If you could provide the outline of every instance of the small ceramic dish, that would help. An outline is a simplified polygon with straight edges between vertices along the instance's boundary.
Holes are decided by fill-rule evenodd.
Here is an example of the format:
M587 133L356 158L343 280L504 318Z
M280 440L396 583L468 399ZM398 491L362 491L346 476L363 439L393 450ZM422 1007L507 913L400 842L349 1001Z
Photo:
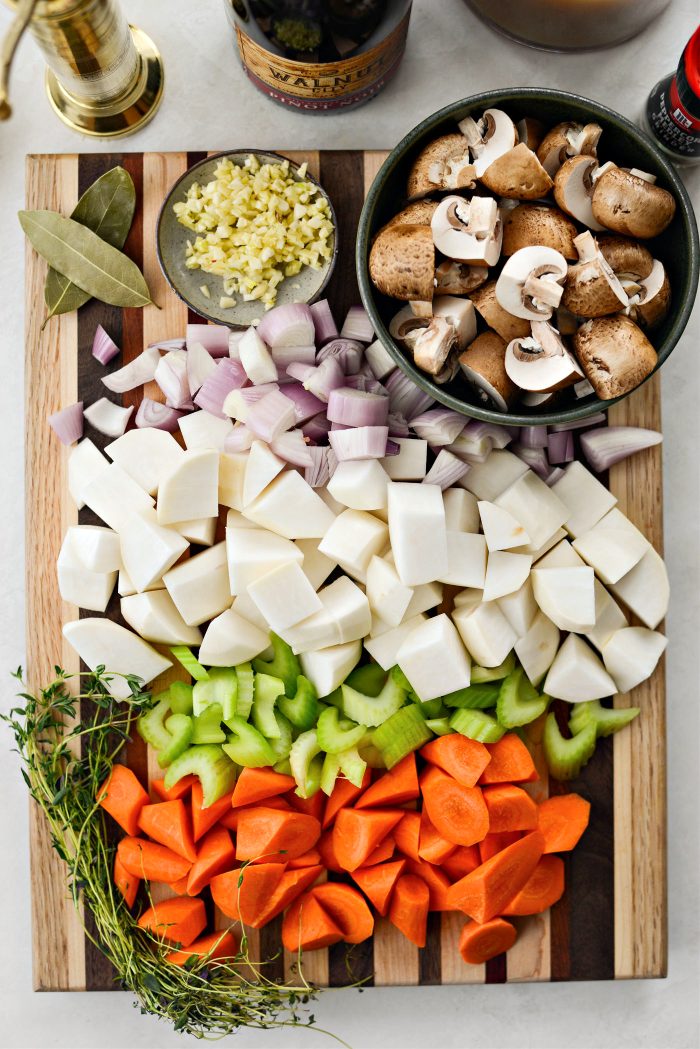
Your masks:
M206 183L214 179L217 165L224 157L241 166L252 153L261 163L278 163L288 159L281 154L253 149L241 149L212 155L194 164L174 183L161 206L156 229L156 246L159 263L166 279L174 291L192 310L205 319L234 328L246 327L264 314L264 308L259 301L244 302L240 296L233 294L237 305L227 308L219 306L219 299L225 295L222 277L197 269L189 269L186 264L186 245L195 235L178 221L173 208L173 204L185 200L188 191L195 182ZM304 265L299 274L287 278L279 284L276 305L298 302L311 303L321 297L332 275L338 251L337 220L331 200L315 178L307 172L304 178L318 186L320 192L328 202L334 230L332 255L319 270ZM299 165L290 160L290 171L299 180ZM201 291L202 285L209 289L209 297Z

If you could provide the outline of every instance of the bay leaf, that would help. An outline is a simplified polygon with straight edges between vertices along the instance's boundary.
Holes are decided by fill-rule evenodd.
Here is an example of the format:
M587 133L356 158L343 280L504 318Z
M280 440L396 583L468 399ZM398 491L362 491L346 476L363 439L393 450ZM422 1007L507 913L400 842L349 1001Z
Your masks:
M56 212L45 210L19 211L18 216L22 228L35 249L47 262L84 291L108 304L125 307L144 307L152 302L146 282L138 267L124 254L103 240L89 228Z
M82 195L71 215L72 219L86 226L108 243L119 250L123 247L131 227L136 205L136 194L132 178L124 168L116 166L95 180ZM44 324L54 315L67 313L77 309L89 300L90 296L58 271L50 267L47 274L44 291L44 298L49 311Z

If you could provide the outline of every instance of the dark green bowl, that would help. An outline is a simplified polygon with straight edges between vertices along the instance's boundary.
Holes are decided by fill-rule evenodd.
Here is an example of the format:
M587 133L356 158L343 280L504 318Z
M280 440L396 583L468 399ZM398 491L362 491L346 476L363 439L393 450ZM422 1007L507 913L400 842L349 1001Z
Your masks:
M600 152L601 161L612 160L624 167L636 167L656 175L658 184L674 194L678 208L670 228L648 245L668 271L672 292L671 308L664 324L654 331L652 340L658 353L658 370L677 344L690 316L698 285L700 252L697 227L690 199L677 173L653 143L629 120L599 103L571 93L547 88L515 88L476 94L449 105L421 122L394 148L373 181L360 218L356 249L357 274L362 298L378 337L402 370L437 401L468 416L506 425L528 425L560 423L584 418L611 407L617 400L602 401L593 395L554 411L502 414L475 403L467 383L459 376L446 387L435 384L426 373L416 368L389 334L388 323L401 304L380 294L370 280L368 267L369 251L374 234L404 205L407 173L416 154L434 137L456 130L456 122L469 114L480 115L486 107L502 108L516 121L527 116L539 119L548 127L565 120L599 123L603 129Z

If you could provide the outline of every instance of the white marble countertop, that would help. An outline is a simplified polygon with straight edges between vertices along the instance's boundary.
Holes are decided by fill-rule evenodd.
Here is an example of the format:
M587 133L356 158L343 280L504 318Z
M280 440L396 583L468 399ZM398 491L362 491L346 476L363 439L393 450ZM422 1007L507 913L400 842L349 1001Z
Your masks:
M596 1047L600 1049L684 1049L700 1045L698 1018L700 907L698 875L698 629L700 621L700 475L697 450L700 440L700 336L697 312L663 373L666 550L672 585L672 605L668 620L668 726L670 966L668 980L614 984L522 985L326 992L314 1009L320 1026L337 1033L355 1049L425 1047ZM649 87L674 66L697 21L698 0L678 0L640 37L611 51L570 57L542 54L506 41L481 25L460 0L415 0L407 56L394 82L367 107L342 115L316 116L291 113L266 101L246 80L238 64L220 0L206 4L176 0L122 0L129 17L153 36L164 54L167 74L166 97L152 125L114 148L181 150L228 148L242 142L281 148L388 148L425 115L455 99L493 86L552 85L589 95L636 119ZM106 150L111 145L78 138L53 117L44 94L42 61L33 41L23 41L11 82L15 112L10 124L0 125L2 377L0 385L0 426L5 497L0 532L0 675L24 663L23 492L23 351L23 264L23 243L15 212L23 206L25 153ZM6 734L0 740L0 893L3 905L0 963L0 1046L121 1047L181 1046L190 1041L137 1012L126 994L36 994L32 993L26 793ZM236 1045L303 1049L324 1044L324 1036L289 1030L276 1032L240 1032ZM697 206L700 202L700 167L685 176ZM1 703L6 710L13 692L10 679L2 676ZM0 7L0 33L8 26L9 14Z

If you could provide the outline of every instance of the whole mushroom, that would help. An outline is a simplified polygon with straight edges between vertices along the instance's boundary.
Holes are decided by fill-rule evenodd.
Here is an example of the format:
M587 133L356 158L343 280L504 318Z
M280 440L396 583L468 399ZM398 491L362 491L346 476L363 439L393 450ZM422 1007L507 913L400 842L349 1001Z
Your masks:
M534 200L545 196L552 187L552 180L540 163L535 153L524 143L520 143L493 161L479 178L483 185L495 193L506 198L520 200Z
M435 252L430 226L397 224L384 227L375 238L370 252L369 265L371 279L380 292L393 298L405 301L417 300L432 301L434 290Z
M634 389L652 373L657 363L656 351L642 330L628 317L622 314L591 319L580 326L573 338L574 347L579 363L598 397L607 400L624 395Z
M502 237L502 228L497 203L493 198L474 196L468 201L464 198L452 195L444 198L439 204L432 217L431 223L432 235L436 249L449 258L470 264L491 266L496 264L500 256Z
M501 306L496 295L496 281L492 280L485 284L470 295L470 299L488 327L492 329L507 343L515 338L528 335L530 330L529 320L510 313Z
M555 175L553 190L556 202L564 212L594 231L602 231L606 227L596 219L592 209L593 177L597 167L597 160L594 156L578 155L565 161Z
M673 195L640 175L614 165L610 165L594 179L591 207L594 217L602 226L619 233L642 239L648 239L657 236L666 229L674 217L676 205Z
M564 281L567 275L567 261L558 251L548 247L536 245L520 249L507 260L496 282L496 298L504 310L523 319L548 320L562 299Z
M477 337L459 357L459 365L466 380L474 390L481 402L498 411L507 412L518 396L518 389L509 377L505 369L506 342L494 331L488 330Z
M583 373L575 358L564 343L559 332L546 321L533 321L531 327L531 335L523 339L513 340L507 347L505 359L505 368L509 377L519 388L533 392L552 392L573 384L583 378Z
M603 130L598 124L592 123L585 125L575 122L562 122L554 127L545 135L537 149L538 158L549 175L554 178L555 174L568 158L582 154L595 157L597 152L597 145Z
M599 250L614 273L620 278L630 278L636 281L642 280L651 273L654 261L651 253L644 245L633 239L612 234L604 234L597 238L597 243Z
M433 215L438 205L437 201L422 199L410 203L393 217L389 221L384 228L397 224L408 225L424 225L429 226Z
M525 246L542 245L555 249L567 259L577 259L577 253L574 241L578 231L574 222L556 207L544 204L523 203L508 211L504 220L502 254L508 257Z
M487 266L473 265L452 260L444 260L437 265L435 272L435 290L437 294L456 295L468 295L486 282L489 271Z
M472 188L475 184L475 168L470 162L468 145L463 135L456 133L440 136L424 147L418 155L409 173L407 187L407 195L409 199L420 198L438 190L452 190L460 188Z
M575 244L579 254L579 262L569 267L561 304L573 314L582 317L598 317L616 313L628 306L628 297L621 283L598 248L590 230L575 237Z

